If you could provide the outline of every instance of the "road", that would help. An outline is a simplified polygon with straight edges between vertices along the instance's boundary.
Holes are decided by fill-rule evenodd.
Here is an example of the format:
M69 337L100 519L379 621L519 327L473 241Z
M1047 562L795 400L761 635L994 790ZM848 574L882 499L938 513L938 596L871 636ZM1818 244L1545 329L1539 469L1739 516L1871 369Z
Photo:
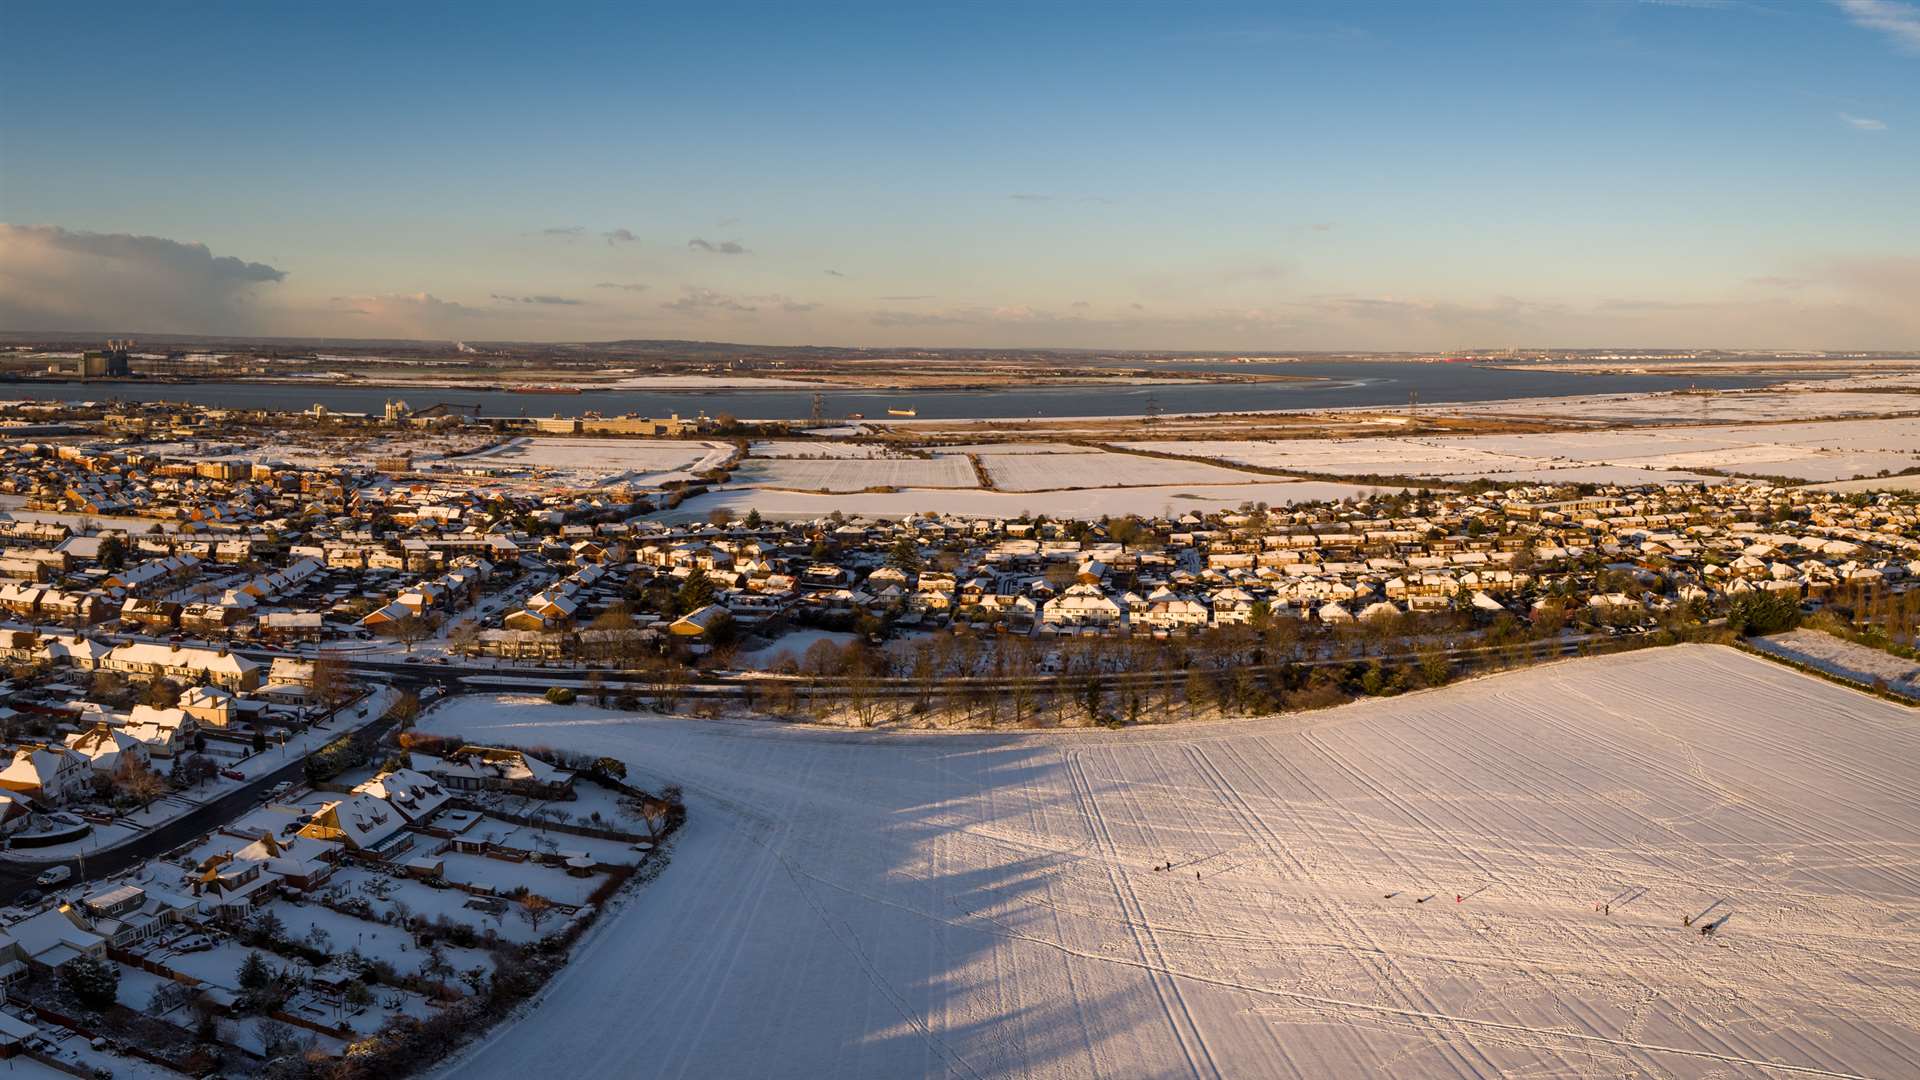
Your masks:
M0 854L0 903L10 904L21 892L34 885L36 877L55 866L66 866L74 870L74 877L57 888L64 892L79 884L104 878L169 852L244 815L264 800L267 791L280 781L300 782L305 755L290 758L284 765L178 817L153 827L117 847L64 861L23 861ZM394 721L383 719L360 729L378 738L390 728Z

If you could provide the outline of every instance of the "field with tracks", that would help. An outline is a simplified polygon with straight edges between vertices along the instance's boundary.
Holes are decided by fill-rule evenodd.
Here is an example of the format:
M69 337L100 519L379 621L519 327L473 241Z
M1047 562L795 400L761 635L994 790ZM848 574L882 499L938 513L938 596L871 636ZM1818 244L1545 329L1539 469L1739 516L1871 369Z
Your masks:
M482 741L552 745L625 758L640 784L684 784L691 816L665 873L595 931L537 1008L449 1068L465 1078L589 1075L810 1077L1911 1076L1920 1054L1920 891L1920 720L1914 712L1720 647L1690 646L1569 662L1303 716L1121 731L949 736L827 732L754 723L646 717L511 697L454 700L420 725Z

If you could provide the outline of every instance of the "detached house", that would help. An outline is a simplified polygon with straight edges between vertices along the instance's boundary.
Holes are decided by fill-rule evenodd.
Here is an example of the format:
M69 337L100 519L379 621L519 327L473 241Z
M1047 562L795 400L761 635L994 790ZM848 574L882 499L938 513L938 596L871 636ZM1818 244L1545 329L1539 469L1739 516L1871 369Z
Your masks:
M91 781L93 771L90 759L61 746L41 745L22 748L16 751L11 763L0 771L0 789L19 793L46 804L59 804L82 792Z
M545 799L571 799L574 774L516 750L471 745L462 747L425 770L428 775L455 791L489 790Z
M411 848L412 836L404 831L408 820L384 800L368 794L354 794L346 798L328 803L314 815L310 823L300 829L298 835L336 843L357 854L383 860Z

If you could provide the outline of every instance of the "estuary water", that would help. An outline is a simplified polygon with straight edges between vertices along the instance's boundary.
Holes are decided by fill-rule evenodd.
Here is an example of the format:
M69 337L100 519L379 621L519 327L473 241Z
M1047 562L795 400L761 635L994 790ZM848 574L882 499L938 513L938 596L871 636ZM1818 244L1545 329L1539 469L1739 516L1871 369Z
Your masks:
M821 390L823 414L831 420L857 414L883 420L889 408L914 408L921 419L1000 419L1142 415L1151 405L1168 414L1405 406L1413 394L1422 405L1589 394L1651 392L1688 388L1732 389L1766 385L1778 378L1736 375L1582 374L1539 369L1501 369L1483 365L1373 361L1334 361L1232 366L1226 370L1265 371L1310 380L1262 383L1021 387L961 390ZM220 382L180 383L0 383L0 399L175 401L218 407L300 411L319 404L334 412L379 414L388 400L404 398L416 409L440 403L479 408L482 417L613 415L663 416L728 413L746 419L799 419L811 415L813 393L808 390L586 390L576 395L451 388L341 385L316 381L312 384Z

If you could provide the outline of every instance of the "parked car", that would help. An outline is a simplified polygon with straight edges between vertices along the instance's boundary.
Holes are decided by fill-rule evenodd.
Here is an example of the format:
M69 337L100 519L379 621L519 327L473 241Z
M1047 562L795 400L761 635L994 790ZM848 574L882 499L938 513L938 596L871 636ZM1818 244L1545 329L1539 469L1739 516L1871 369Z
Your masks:
M234 769L223 769L220 774L225 778L238 781L243 781L247 779L244 773Z
M293 784L289 781L282 781L272 786L269 790L269 796L277 798L284 795L293 788Z
M41 902L46 895L37 889L29 888L18 895L13 902L14 906L23 908L30 907Z
M69 880L73 875L72 867L65 866L56 866L50 868L39 875L36 879L36 884L42 887L49 887L56 886Z

